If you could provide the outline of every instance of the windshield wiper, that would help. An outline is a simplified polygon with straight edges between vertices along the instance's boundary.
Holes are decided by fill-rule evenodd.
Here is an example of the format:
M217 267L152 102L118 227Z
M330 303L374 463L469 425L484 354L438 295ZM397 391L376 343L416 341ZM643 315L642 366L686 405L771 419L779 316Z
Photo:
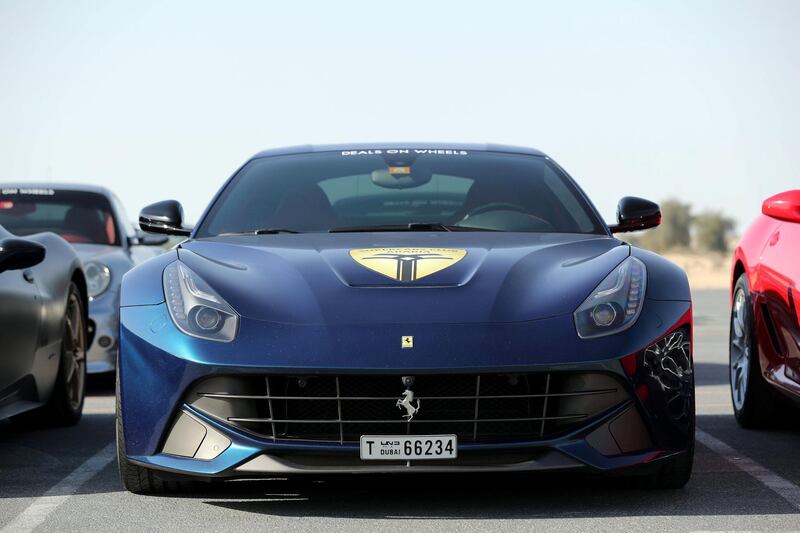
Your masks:
M392 232L415 231L443 231L447 232L470 231L497 231L486 228L457 226L438 223L410 223L408 224L399 224L369 225L361 226L339 227L329 229L329 233L362 232Z
M218 236L229 236L252 235L284 234L296 234L301 232L295 230L279 228L261 228L254 230L250 231L234 232L228 232L219 234Z
M338 227L329 229L329 233L350 232L379 232L412 231L452 231L448 226L438 223L411 223L407 224L393 224L373 225Z

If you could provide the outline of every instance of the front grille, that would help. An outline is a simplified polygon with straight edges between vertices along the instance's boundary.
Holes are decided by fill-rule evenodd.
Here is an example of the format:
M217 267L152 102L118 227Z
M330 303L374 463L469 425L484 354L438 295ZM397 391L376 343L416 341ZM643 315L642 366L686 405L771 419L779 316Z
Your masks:
M627 396L617 379L610 375L598 373L552 373L419 375L413 377L414 400L410 404L419 409L409 422L402 417L408 410L397 404L406 389L401 375L341 375L233 377L213 378L197 383L187 395L186 402L201 412L264 439L275 440L304 440L345 443L358 441L362 435L435 434L456 434L460 442L490 442L547 439L571 430L625 400Z

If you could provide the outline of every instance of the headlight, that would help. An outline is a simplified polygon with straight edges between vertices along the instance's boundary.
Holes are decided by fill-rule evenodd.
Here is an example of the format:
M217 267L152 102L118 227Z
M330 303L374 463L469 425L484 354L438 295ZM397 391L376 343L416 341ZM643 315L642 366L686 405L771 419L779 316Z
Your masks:
M621 332L631 327L637 319L643 306L647 278L645 265L639 260L630 256L611 272L573 314L578 335L583 339L603 336Z
M179 329L190 336L216 341L229 342L235 338L238 330L239 316L228 303L223 300L207 283L180 261L175 261L166 267L163 277L163 282L167 306L172 320Z
M109 286L111 279L110 269L105 264L95 261L90 261L84 264L84 274L86 279L88 296L92 298L96 298L106 291Z

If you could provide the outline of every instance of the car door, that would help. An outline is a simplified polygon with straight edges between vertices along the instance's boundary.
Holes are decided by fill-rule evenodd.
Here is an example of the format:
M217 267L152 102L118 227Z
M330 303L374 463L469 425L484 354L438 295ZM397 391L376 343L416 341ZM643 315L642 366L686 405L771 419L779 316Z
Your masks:
M6 394L14 392L8 389L23 377L31 372L34 357L40 341L41 303L35 280L35 267L23 270L11 270L0 272L0 405Z
M762 257L761 280L765 303L768 309L765 317L766 325L776 349L785 359L785 377L795 383L800 385L800 286L800 228L800 224L792 222L783 221L770 237Z

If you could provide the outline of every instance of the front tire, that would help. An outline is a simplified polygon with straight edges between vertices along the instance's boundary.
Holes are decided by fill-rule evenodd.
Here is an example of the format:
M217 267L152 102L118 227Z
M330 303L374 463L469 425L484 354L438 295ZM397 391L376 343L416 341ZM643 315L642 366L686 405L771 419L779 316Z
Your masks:
M622 478L622 486L626 488L656 490L675 490L683 488L688 482L692 476L694 457L694 445L693 442L688 451L662 461L658 468L647 474L640 474Z
M156 476L153 471L130 462L127 458L124 436L124 430L121 410L119 376L119 370L117 370L116 379L116 437L117 459L119 474L124 488L128 491L135 494L167 494L190 491L193 485L188 482L171 481L162 479Z
M660 467L657 470L646 476L641 481L640 488L645 488L667 490L675 490L683 488L689 481L692 475L693 470L695 447L695 427L694 406L692 408L689 445L687 450L672 457L662 460Z
M754 311L746 274L742 274L737 280L734 288L733 305L731 313L729 355L729 370L731 394L735 417L739 425L744 428L761 428L770 427L778 421L778 412L782 406L777 401L775 392L771 390L761 373L758 345L753 319Z
M655 488L673 490L683 488L688 482L692 476L694 457L694 443L691 444L690 450L666 461L662 466L655 484Z
M87 332L83 300L76 284L72 282L69 289L65 315L59 366L55 383L49 399L45 405L32 411L14 417L14 421L24 424L38 425L42 423L53 426L69 426L77 424L81 418L85 399L87 375L86 366Z

